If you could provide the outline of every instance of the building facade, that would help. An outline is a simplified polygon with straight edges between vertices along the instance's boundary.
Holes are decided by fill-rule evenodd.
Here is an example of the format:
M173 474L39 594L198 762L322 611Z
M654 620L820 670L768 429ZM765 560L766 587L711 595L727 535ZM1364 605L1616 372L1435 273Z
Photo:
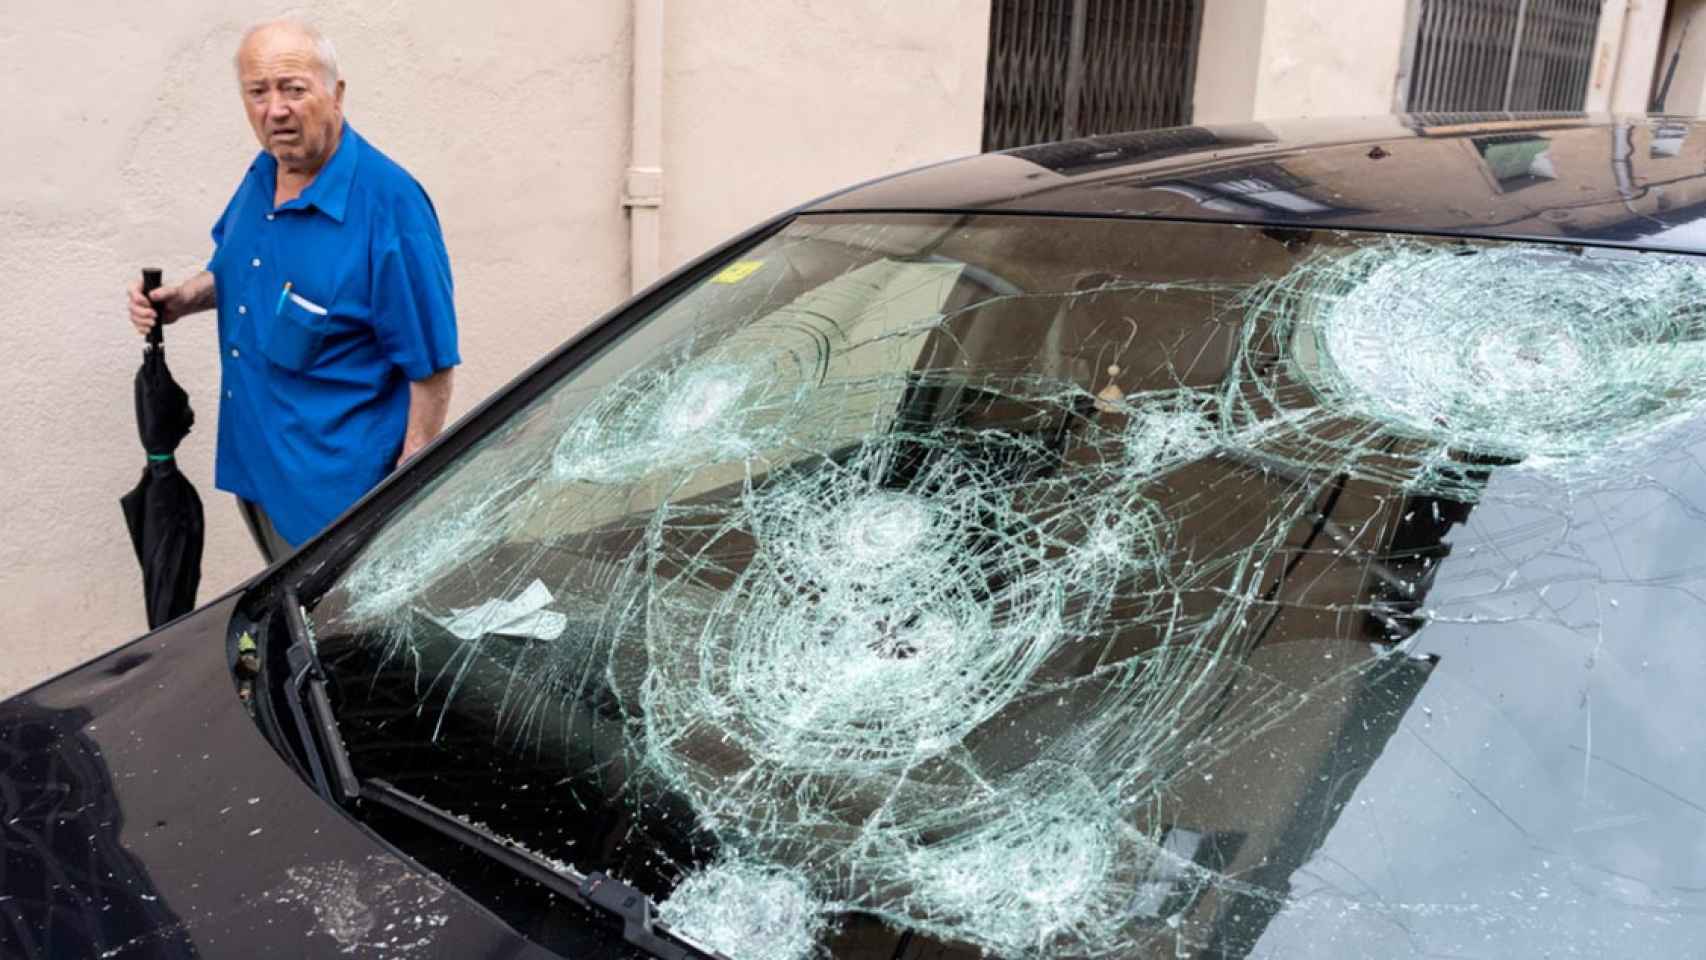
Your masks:
M841 185L953 156L1083 134L1172 125L1270 122L1292 132L1335 116L1424 111L1423 123L1450 126L1451 114L1496 108L1642 112L1657 95L1676 113L1706 110L1706 22L1690 29L1705 0L937 0L589 0L573 3L371 5L353 0L317 0L297 7L339 43L351 123L420 178L436 202L453 259L464 356L453 414L460 414L644 284L743 227ZM184 0L150 8L107 2L18 8L0 29L12 117L0 181L0 301L8 306L10 403L0 415L0 452L7 464L0 544L0 696L141 632L143 615L136 565L117 508L143 462L131 421L131 379L140 347L126 324L122 287L146 264L182 278L206 261L210 227L255 149L236 96L230 59L244 26L279 11L259 1ZM259 565L236 513L211 485L217 365L214 326L205 316L174 326L167 335L174 368L202 415L180 458L210 505L204 601L246 579ZM1502 141L1491 127L1478 145L1511 208L1547 201L1547 165L1599 162ZM1655 140L1633 161L1654 168L1700 162ZM1199 188L1279 196L1286 183L1202 184Z

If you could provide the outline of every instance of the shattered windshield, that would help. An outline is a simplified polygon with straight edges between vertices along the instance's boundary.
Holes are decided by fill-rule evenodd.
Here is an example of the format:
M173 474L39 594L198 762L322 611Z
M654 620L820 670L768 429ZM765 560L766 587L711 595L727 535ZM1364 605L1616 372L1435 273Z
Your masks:
M653 896L665 921L736 958L881 957L1480 956L1673 954L1706 924L1706 775L1693 752L1706 491L1698 454L1706 384L1706 269L1685 257L1561 246L1090 218L930 215L801 217L651 315L464 455L387 524L310 611L356 771L385 779L543 855L624 878Z

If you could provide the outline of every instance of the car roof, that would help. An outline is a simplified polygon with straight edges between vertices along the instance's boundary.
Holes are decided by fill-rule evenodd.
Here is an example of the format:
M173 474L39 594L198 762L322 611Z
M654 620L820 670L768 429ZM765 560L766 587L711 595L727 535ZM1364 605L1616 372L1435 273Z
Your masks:
M1700 119L1683 117L1486 114L1416 114L1342 119L1308 119L1174 128L1081 138L949 161L864 184L808 205L804 212L951 211L1079 215L1250 223L1276 227L1350 229L1553 241L1706 254L1706 132Z

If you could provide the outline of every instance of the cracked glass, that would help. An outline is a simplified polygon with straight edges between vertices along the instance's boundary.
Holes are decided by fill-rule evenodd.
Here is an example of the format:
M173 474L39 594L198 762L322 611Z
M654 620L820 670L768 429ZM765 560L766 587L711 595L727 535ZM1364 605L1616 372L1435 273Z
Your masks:
M1572 246L1107 219L937 215L802 216L658 309L475 446L390 519L310 612L354 765L545 856L618 875L653 895L664 921L736 958L1597 955L1674 954L1706 924L1706 771L1695 756L1706 480L1699 457L1706 392L1706 273L1694 258ZM509 918L547 940L549 918Z

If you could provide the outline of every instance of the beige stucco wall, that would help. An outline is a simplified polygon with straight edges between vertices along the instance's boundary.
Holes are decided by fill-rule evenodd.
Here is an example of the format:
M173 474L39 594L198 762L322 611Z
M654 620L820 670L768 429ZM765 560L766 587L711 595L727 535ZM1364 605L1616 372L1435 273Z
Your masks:
M1269 0L1265 17L1258 85L1252 114L1254 118L1360 116L1391 112L1404 37L1407 0L1358 0L1354 3L1322 3L1317 0Z
M134 636L143 629L138 576L116 503L141 470L129 396L140 343L124 322L123 287L143 264L164 266L172 279L198 268L209 252L208 231L255 149L234 90L229 59L243 25L282 9L256 0L183 0L143 5L101 2L15 6L0 25L7 131L0 167L0 295L10 340L3 355L8 399L0 414L0 696ZM348 85L347 114L363 134L414 172L435 199L454 263L464 359L452 415L458 415L627 293L626 216L619 202L628 140L630 7L627 0L477 5L447 1L401 5L324 0L300 6L337 40ZM730 231L843 182L978 148L987 2L902 3L897 0L818 0L789 4L670 0L666 25L665 264L685 259ZM228 499L211 484L218 365L210 316L177 324L167 335L173 368L196 402L201 423L180 451L182 466L203 493L210 524L203 601L241 581L259 565Z
M1645 113L1650 98L1655 67L1662 42L1668 0L1605 0L1595 47L1595 60L1584 107L1588 112Z
M1390 113L1402 49L1408 0L1359 0L1353 3L1324 3L1317 0L1204 0L1202 35L1194 94L1195 122L1220 123L1272 118L1354 116Z
M1265 14L1269 0L1202 0L1203 6L1193 100L1193 122L1201 125L1250 121L1255 106L1260 64Z
M924 2L809 0L782 5L772 0L669 0L665 25L663 263L670 268L734 231L820 194L887 173L980 150L990 0L931 0Z
M1354 3L1313 0L1204 0L1203 30L1194 100L1196 123L1220 123L1272 118L1376 115L1390 112L1396 104L1408 15L1418 0L1358 0ZM1590 112L1644 113L1663 36L1667 0L1605 0L1585 107ZM1701 84L1692 76L1683 85L1687 113L1700 108Z
M1668 113L1698 115L1706 110L1706 0L1675 0L1658 59L1655 81L1655 90L1661 85L1672 58L1676 54L1676 68L1662 108Z

